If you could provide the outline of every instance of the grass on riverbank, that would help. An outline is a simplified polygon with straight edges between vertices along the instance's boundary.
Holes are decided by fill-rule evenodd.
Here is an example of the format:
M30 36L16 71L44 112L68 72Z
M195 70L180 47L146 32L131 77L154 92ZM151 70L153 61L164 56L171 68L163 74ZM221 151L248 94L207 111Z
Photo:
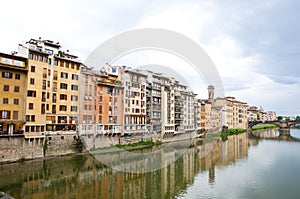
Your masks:
M279 127L273 124L263 124L265 125L260 125L252 127L253 132L254 131L257 130L270 129L274 128L278 128Z
M246 132L246 130L245 129L241 129L237 128L238 129L229 129L223 132L213 133L210 134L206 134L204 138L205 138L221 137L223 141L225 139L227 139L227 136L236 135L241 134Z
M145 140L147 141L143 141L132 143L124 144L120 144L114 145L119 148L130 147L135 147L145 145L154 145L155 143L151 140Z

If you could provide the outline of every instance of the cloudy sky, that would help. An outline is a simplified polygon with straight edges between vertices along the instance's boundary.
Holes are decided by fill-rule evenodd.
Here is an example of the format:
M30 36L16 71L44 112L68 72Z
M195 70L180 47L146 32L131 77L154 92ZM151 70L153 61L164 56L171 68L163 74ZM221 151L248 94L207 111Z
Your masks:
M32 38L40 37L60 42L63 47L80 56L83 62L95 48L108 39L125 31L141 28L161 28L175 31L197 42L208 54L216 66L223 81L226 96L235 96L238 100L245 101L251 105L262 106L266 110L275 110L278 114L289 115L300 115L300 104L298 100L300 96L300 71L298 64L300 49L300 15L298 10L300 2L296 0L242 1L238 0L224 1L217 0L205 1L195 0L179 1L144 1L140 0L114 1L89 0L85 1L56 0L44 2L32 0L22 1L11 0L2 2L0 15L1 23L0 52L9 53L17 49L17 45ZM187 63L175 57L159 52L137 52L118 60L116 64L134 66L152 64L160 64L173 67L180 73ZM191 70L185 70L185 74L192 89L202 98L207 97L206 86L199 76L195 76Z

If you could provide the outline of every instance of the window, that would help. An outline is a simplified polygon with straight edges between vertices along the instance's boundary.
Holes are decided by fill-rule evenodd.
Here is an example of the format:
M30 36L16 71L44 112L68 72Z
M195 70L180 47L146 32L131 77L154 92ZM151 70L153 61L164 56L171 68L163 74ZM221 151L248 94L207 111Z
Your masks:
M57 77L57 71L54 71L54 74L53 79L55 80L59 79Z
M43 62L43 56L40 55L39 57L39 61L42 62Z
M51 66L51 58L50 59L49 57L48 62Z
M14 88L14 92L19 92L20 87L19 86L15 86Z
M56 114L56 105L52 105L52 114Z
M9 91L9 85L4 85L4 89L3 90L5 91Z
M60 111L67 111L67 106L65 105L60 105L59 108Z
M45 104L41 104L41 114L45 114L45 108L46 110Z
M13 111L13 118L14 120L18 120L18 111Z
M26 115L26 122L30 122L30 115Z
M3 104L8 104L9 102L8 98L3 98Z
M65 94L60 94L60 100L67 100L67 95Z
M52 98L52 102L55 103L56 103L56 94L53 94Z
M63 78L67 79L68 77L68 73L62 72L61 73L61 78Z
M27 96L30 97L36 97L36 91L30 90L28 90Z
M12 73L10 72L2 72L2 77L5 78L12 78Z
M75 95L71 95L71 101L78 101L78 96Z
M46 110L49 110L49 104L46 104Z
M28 107L29 107L30 110L33 110L34 108L34 104L33 103L29 103Z
M31 122L35 122L35 115L31 115Z
M29 53L28 57L29 59L33 59L33 54L31 53Z
M42 57L45 59L43 60L46 64L48 59L47 57L46 57Z
M56 59L54 59L54 65L57 66L58 66L58 60Z
M34 60L38 61L36 60L38 60L38 55L36 54L34 54Z
M61 89L67 89L68 85L64 83L61 83L60 86Z
M72 74L72 80L78 80L78 75L74 74Z
M71 85L71 90L78 90L78 85Z
M43 91L44 89L45 91L47 84L46 80L43 80L42 87Z
M4 110L0 110L0 119L10 119L10 111Z
M35 84L35 79L34 78L30 78L30 84L33 85Z
M35 66L31 66L31 70L29 71L34 72L35 72Z
M46 92L42 92L42 102L45 102L46 100Z
M15 79L19 79L18 80L20 79L20 74L15 74Z
M14 99L14 105L19 105L19 99Z
M71 106L71 111L73 112L77 112L77 106Z

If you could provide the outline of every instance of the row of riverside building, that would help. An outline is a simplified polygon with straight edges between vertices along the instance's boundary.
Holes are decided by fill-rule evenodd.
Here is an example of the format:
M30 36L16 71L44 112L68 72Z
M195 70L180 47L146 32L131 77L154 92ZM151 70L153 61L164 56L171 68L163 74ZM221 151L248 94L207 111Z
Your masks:
M196 132L220 130L223 125L229 128L247 128L247 120L275 120L277 115L273 112L264 112L262 108L250 107L244 102L237 101L234 97L214 98L214 86L208 86L208 99L204 100L197 99L197 94L193 93L191 89L174 78L162 74L144 70L133 69L129 67L105 65L95 69L82 63L79 58L68 51L62 51L59 43L39 38L30 40L23 44L19 44L18 51L11 54L0 53L0 70L1 74L0 89L0 135L6 135L23 134L28 137L33 136L42 136L46 134L57 133L65 134L72 133L113 135L120 135L124 136L135 135L155 134L161 137L171 136L188 132Z

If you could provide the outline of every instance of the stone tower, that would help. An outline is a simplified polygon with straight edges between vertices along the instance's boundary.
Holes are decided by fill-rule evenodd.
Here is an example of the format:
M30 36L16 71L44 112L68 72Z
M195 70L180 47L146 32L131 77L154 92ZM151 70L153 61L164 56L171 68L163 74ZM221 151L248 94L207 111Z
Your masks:
M214 98L214 86L210 85L208 87L208 101L213 104Z

